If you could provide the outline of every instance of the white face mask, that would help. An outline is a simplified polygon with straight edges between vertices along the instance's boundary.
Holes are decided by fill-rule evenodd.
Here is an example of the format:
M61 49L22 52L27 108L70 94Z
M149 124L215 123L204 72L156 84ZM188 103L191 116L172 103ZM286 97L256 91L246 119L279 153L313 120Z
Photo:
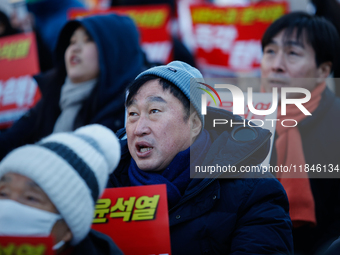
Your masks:
M60 215L39 209L25 205L9 199L0 199L0 235L13 236L49 236L53 227L57 220L62 219Z

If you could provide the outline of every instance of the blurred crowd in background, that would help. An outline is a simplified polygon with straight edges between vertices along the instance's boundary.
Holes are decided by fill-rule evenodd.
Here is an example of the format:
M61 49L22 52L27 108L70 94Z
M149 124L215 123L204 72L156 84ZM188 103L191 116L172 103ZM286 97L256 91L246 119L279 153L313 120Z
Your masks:
M40 70L43 72L53 67L53 51L56 45L59 33L70 17L70 10L76 8L81 8L89 10L97 9L106 10L112 7L133 6L142 6L164 4L168 5L171 9L171 15L168 29L171 35L173 44L172 59L167 59L168 49L165 47L158 49L154 55L159 55L155 59L147 55L147 59L151 65L156 64L165 64L172 60L181 60L199 68L201 66L197 62L197 44L190 39L190 31L187 29L190 25L190 13L186 10L189 5L198 4L211 4L217 6L247 6L251 4L256 4L276 2L284 2L286 1L252 0L144 0L25 0L0 0L0 35L1 37L18 33L27 32L33 30L36 36L38 47ZM323 1L319 0L288 0L288 12L300 10L320 16L324 16L334 24L339 32L340 30L340 20L338 14L340 7L337 0L327 0ZM253 70L249 71L233 71L217 75L224 77L258 77L260 73ZM218 71L216 66L216 70L208 71L215 76ZM339 70L334 70L334 77L338 76ZM259 30L259 38L261 38L263 31ZM203 69L203 75L207 75Z

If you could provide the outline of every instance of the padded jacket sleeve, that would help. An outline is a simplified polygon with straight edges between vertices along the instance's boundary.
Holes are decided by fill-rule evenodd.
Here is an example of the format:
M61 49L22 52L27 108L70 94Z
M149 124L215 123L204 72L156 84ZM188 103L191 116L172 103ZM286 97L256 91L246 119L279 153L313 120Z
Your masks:
M264 179L255 179L245 192L243 202L239 209L239 215L233 238L231 245L231 254L235 255L248 254L293 254L292 224L289 215L289 209L287 196L281 184L275 178L268 178Z

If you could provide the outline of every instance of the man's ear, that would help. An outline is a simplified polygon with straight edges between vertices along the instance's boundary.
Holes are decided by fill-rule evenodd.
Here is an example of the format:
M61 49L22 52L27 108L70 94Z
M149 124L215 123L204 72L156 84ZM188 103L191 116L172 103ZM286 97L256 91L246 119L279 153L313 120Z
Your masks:
M326 78L330 75L332 67L332 63L329 61L321 64L320 65L317 70L317 84L319 84L325 81Z
M189 119L191 131L191 145L195 140L197 136L198 136L201 131L202 127L202 123L196 111L195 111L191 113Z
M63 242L64 240L65 242L66 243L72 240L73 236L71 231L72 230L68 229L67 230L62 238Z
M71 231L64 220L62 219L63 220L58 220L53 227L51 233L55 240L55 244L61 241L64 241L65 243L66 244L70 242L72 240L73 236ZM67 245L64 245L57 250L57 254L59 254L63 252L67 247Z

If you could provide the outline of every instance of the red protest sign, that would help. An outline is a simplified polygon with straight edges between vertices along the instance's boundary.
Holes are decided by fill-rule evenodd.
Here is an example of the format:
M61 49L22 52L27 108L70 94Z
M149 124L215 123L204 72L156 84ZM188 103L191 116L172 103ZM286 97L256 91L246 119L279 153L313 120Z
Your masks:
M149 61L154 62L167 63L172 60L172 42L170 34L168 30L171 10L169 6L165 5L149 5L147 6L140 6L118 7L112 8L105 10L91 10L89 11L81 9L71 9L69 12L69 18L73 19L93 15L113 13L129 16L135 23L141 35L141 45L146 54Z
M52 237L22 237L4 236L0 236L0 254L9 255L24 255L22 254L29 255L55 255L52 249L53 245L53 241Z
M37 50L35 37L33 33L28 33L4 37L0 39L0 128L8 127L12 122L19 118L40 99L41 96L36 83L32 76L33 75L39 72Z
M132 187L114 188L110 188L105 190L101 198L97 201L92 228L106 234L111 237L125 255L136 254L144 255L155 254L170 255L170 238L168 214L166 189L166 185L149 185Z
M196 5L190 6L192 25L193 40L196 47L196 56L198 64L204 73L209 73L209 70L215 69L221 74L226 74L239 71L250 71L259 69L262 55L261 44L261 37L270 24L288 11L288 4L285 2L278 2L274 3L263 3L240 7L225 6L225 7L203 4L205 5Z
M26 34L20 34L11 36L7 36L0 39L0 80L6 80L12 77L18 77L24 75L33 75L39 72L39 68L37 50L35 37L33 33Z

